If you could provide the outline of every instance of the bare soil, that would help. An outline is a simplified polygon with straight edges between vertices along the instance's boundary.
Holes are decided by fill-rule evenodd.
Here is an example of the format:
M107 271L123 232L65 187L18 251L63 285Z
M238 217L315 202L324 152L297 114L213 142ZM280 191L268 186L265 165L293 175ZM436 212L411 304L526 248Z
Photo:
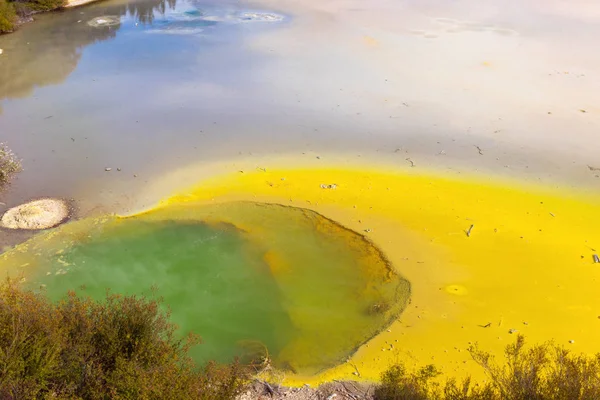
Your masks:
M353 381L335 381L324 384L317 388L313 388L307 385L300 388L291 388L274 385L261 381L256 380L253 384L249 386L248 390L239 397L238 400L258 400L267 399L278 400L282 399L289 400L341 400L345 399L352 400L370 400L374 399L374 386L370 384L361 383Z

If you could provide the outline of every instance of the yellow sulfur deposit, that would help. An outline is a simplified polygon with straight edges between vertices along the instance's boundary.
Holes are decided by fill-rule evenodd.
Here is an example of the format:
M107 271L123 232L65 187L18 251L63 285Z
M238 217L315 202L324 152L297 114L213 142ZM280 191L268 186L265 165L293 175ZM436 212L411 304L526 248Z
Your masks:
M477 343L501 357L505 345L513 341L517 333L523 333L531 344L551 340L583 352L600 352L600 299L598 295L600 264L594 264L593 254L600 253L600 197L564 193L543 188L496 184L481 179L464 180L383 170L320 168L306 169L257 169L204 180L197 186L167 200L163 204L186 202L217 203L238 200L272 202L312 209L370 238L385 254L397 270L412 283L412 301L398 321L361 348L348 362L314 377L293 375L278 376L287 384L317 383L333 379L348 378L377 379L382 371L393 362L402 361L411 367L433 363L449 375L480 374L466 350L470 343Z

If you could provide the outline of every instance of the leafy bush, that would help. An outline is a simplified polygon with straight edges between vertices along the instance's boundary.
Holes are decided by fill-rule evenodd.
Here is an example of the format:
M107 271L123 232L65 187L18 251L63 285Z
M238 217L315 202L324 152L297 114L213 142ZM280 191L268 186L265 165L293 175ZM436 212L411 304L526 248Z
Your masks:
M432 379L441 374L433 365L429 365L420 369L415 373L408 373L403 364L398 364L391 367L383 373L380 385L376 388L375 393L376 399L389 400L403 400L407 399L416 400L428 400L436 388L435 383L432 383Z
M0 143L0 188L7 183L10 178L13 174L21 170L21 165L12 151L2 143ZM2 5L4 0L0 0L0 13L1 15ZM2 20L0 15L0 31L1 27Z
M12 32L14 28L16 21L16 13L13 5L5 0L0 0L0 33L8 32Z
M198 337L191 335L183 339L176 339L175 326L168 322L168 315L160 314L158 302L132 296L107 295L105 302L95 302L71 293L58 304L51 303L42 295L23 290L14 283L7 281L0 286L0 399L28 399L52 397L58 399L106 399L153 398L219 400L232 399L240 393L247 379L246 369L237 364L222 366L211 363L198 370L188 355L188 350L199 342Z
M30 14L33 12L49 11L57 9L62 7L67 4L67 0L9 0L14 3L17 10L19 14L26 15Z
M501 364L496 363L493 356L479 349L476 345L468 348L472 358L485 372L492 382L485 385L473 385L469 378L459 383L455 379L448 380L442 388L437 377L440 373L431 365L409 374L402 365L395 365L383 373L381 384L377 386L374 397L378 400L423 400L427 399L440 400L575 400L600 399L600 354L593 356L572 353L563 347L550 343L526 348L524 336L518 336L514 344L508 345L505 350L505 361Z

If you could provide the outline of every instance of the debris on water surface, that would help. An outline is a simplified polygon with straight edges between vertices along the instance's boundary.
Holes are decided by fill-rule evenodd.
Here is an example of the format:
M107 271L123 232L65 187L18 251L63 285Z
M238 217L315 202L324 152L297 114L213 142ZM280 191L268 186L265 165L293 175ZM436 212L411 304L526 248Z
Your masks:
M474 227L474 225L470 225L470 227L465 232L468 238L469 237L470 237L472 230Z
M112 171L112 168L108 167L107 168L106 166L105 171L108 172Z
M337 188L337 184L322 184L319 186L323 189L335 189Z
M277 22L281 21L285 18L281 15L273 13L249 12L244 12L238 15L241 21L256 22Z
M593 258L594 263L600 263L600 258L596 253L595 255L594 253Z
M575 341L573 340L569 340L569 341L570 344L574 344Z
M119 16L101 16L93 19L87 22L88 25L93 27L97 27L112 26L118 25L122 22L121 21Z
M515 333L519 331L515 329L509 329L508 333L510 334L514 334Z

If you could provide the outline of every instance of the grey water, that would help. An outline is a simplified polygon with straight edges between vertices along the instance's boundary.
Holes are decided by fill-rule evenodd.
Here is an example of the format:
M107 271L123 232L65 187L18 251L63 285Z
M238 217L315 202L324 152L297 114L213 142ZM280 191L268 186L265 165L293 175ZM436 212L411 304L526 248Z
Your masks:
M349 161L385 160L399 168L493 174L553 185L598 188L597 163L600 79L600 55L592 49L600 27L597 7L578 3L564 10L557 1L545 5L533 0L500 7L493 1L432 1L417 3L376 0L367 8L351 0L335 2L304 1L291 3L263 0L259 2L180 0L109 0L36 17L35 21L0 39L0 142L5 142L23 159L23 170L0 196L0 211L36 197L54 196L75 200L80 214L126 211L140 191L168 172L191 165L266 155L319 158L326 162L330 154L340 154ZM0 243L21 242L22 234L0 232Z

